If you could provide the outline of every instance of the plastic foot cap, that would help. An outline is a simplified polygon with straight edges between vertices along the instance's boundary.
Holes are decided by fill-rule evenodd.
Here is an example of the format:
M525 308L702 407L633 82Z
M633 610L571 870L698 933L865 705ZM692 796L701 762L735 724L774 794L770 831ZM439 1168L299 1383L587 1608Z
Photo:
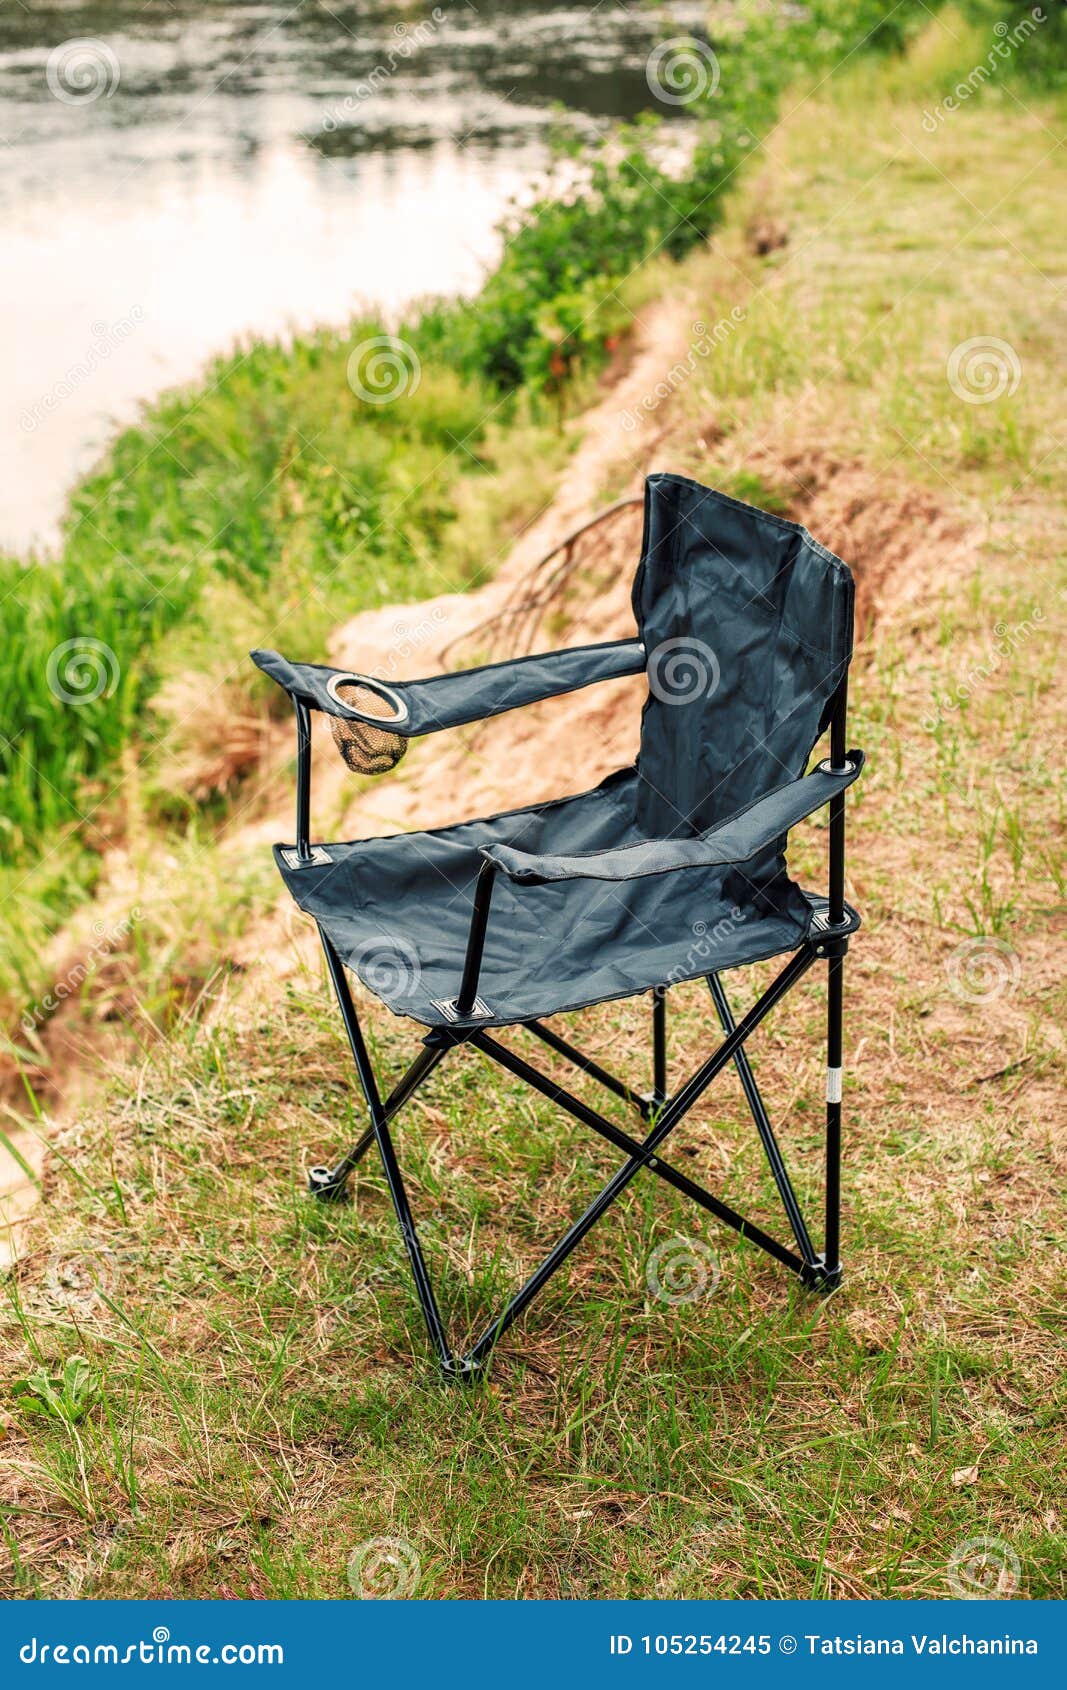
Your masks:
M339 1202L347 1197L347 1174L338 1175L336 1171L324 1166L317 1166L310 1169L308 1175L308 1189L310 1194L321 1201Z
M800 1276L803 1284L809 1289L824 1293L835 1290L841 1285L843 1278L843 1270L839 1263L831 1268L826 1265L824 1258L820 1256L815 1263L804 1263Z
M441 1363L442 1377L447 1380L465 1384L472 1383L483 1371L484 1363L469 1356L464 1357L452 1357Z

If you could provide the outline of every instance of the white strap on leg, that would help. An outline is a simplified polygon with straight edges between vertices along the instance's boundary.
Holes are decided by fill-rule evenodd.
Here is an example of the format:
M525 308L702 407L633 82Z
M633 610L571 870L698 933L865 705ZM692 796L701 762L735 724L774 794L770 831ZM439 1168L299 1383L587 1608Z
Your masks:
M843 1071L841 1067L827 1067L827 1079L826 1098L828 1103L840 1103L842 1099L842 1081Z

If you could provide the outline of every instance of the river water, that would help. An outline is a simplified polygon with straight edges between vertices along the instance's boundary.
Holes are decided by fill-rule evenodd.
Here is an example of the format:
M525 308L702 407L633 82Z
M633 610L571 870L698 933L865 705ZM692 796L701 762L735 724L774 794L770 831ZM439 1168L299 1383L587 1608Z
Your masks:
M433 9L364 0L309 0L291 5L223 0L0 0L0 548L16 551L53 545L66 493L115 429L161 388L195 378L210 357L251 334L277 335L345 318L365 304L389 311L425 294L473 290L499 249L495 227L513 197L529 191L548 160L549 132L560 105L589 130L656 105L645 76L648 54L663 36L701 27L705 0L652 4L454 0Z

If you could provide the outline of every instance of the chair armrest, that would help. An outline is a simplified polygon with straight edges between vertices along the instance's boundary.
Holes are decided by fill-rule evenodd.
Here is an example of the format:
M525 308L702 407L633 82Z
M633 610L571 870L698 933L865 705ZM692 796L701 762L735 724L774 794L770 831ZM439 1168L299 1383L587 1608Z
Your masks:
M637 638L540 654L420 680L393 683L316 664L292 663L274 651L255 650L250 654L253 662L302 704L342 719L359 721L409 738L463 725L601 681L641 673L645 667L645 649ZM380 696L390 713L373 715L351 708L335 695L337 686L357 682Z
M825 762L808 775L772 791L709 831L694 838L651 840L605 851L566 856L534 855L510 846L494 844L484 847L481 854L515 882L534 885L578 878L621 881L683 869L742 863L776 840L806 816L819 809L858 778L865 760L862 751L849 751L845 768L833 772Z

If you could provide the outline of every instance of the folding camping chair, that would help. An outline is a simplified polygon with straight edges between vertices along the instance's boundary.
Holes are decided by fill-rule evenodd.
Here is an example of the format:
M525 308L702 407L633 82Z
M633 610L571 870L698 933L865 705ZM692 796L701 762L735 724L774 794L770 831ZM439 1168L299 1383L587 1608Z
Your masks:
M369 1115L369 1129L337 1166L311 1170L311 1192L335 1200L368 1147L376 1142L431 1340L445 1376L467 1380L483 1368L495 1345L640 1171L649 1170L821 1291L839 1285L843 966L859 916L844 900L845 790L861 773L863 754L846 748L847 674L852 648L854 586L848 568L803 528L675 475L654 475L646 481L643 549L631 598L640 637L555 652L400 684L254 651L252 657L294 700L298 741L295 844L275 847L277 865L294 900L316 920ZM394 1117L446 1055L469 1044L605 1138L625 1156L621 1166L465 1356L453 1354L438 1308L390 1131ZM324 711L349 766L368 772L393 766L409 739L483 719L602 680L646 673L639 760L583 794L430 831L330 844L310 842L311 715ZM749 1036L820 957L828 963L825 1212L824 1249L817 1254L745 1050ZM670 1135L720 1072L735 1065L796 1244L786 1247L661 1157ZM545 1023L549 1016L651 991L652 1088L616 1078ZM705 976L724 1039L677 1091L667 1090L666 993L675 983ZM427 1028L419 1054L387 1097L379 1091L350 990L346 966L389 1008ZM635 1137L554 1082L495 1035L521 1026L633 1108L645 1127ZM784 851L789 828L829 803L828 897L803 892L787 873ZM720 977L725 970L786 953L791 958L740 1021L736 1022ZM829 757L805 774L815 743L829 729Z

